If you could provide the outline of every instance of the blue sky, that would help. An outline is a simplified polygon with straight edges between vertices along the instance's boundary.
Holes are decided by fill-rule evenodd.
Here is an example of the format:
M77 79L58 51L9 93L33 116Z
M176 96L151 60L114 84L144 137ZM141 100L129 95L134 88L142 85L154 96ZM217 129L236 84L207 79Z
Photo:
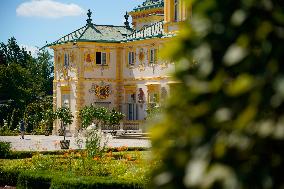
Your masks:
M145 0L0 0L0 42L7 43L7 40L13 36L17 39L18 44L26 46L27 49L31 50L35 47L40 47L44 46L45 42L52 42L69 33L85 25L87 17L86 13L89 8L93 13L92 15L93 23L100 24L123 25L125 12L130 11L135 7L143 2Z

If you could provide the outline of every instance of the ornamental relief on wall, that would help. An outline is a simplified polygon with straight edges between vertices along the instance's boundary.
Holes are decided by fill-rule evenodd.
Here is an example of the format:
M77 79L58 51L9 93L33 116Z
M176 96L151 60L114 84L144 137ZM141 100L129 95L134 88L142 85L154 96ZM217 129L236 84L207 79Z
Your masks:
M76 61L77 59L77 53L73 51L71 51L69 55L70 57L70 70L72 71L76 71L77 67Z
M63 62L62 53L58 52L56 56L56 68L57 74L59 79L63 79Z
M95 59L94 53L93 53L89 51L87 52L85 52L84 55L84 66L85 70L90 71L92 71Z
M99 83L101 84L95 84L93 83L91 87L91 89L89 89L89 93L94 94L95 94L96 98L100 100L104 100L110 97L111 93L111 85L109 84L107 84L103 82Z
M144 63L145 59L145 53L143 48L140 48L138 58L139 58L139 62L138 69L140 72L143 71L145 71L145 61Z
M73 51L67 51L63 52L58 52L56 56L56 69L59 79L69 79L69 77L76 77L77 71L77 66L76 62L77 58L77 53Z

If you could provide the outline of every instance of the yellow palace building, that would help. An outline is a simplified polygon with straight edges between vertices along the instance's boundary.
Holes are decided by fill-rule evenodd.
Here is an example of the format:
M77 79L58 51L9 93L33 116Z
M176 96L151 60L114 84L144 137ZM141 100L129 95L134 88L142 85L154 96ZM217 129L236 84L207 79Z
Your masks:
M123 26L103 25L98 25L92 22L90 10L88 11L86 25L64 36L58 40L46 45L54 50L54 71L53 94L53 101L54 109L65 106L70 108L74 116L74 122L68 128L71 133L75 133L80 127L79 110L83 107L87 105L103 106L111 109L113 108L122 112L126 115L122 125L124 130L129 130L138 132L142 132L141 123L146 118L146 109L155 104L159 104L170 92L171 79L169 75L175 68L173 63L162 61L157 58L157 54L162 47L164 43L171 39L177 33L179 23L185 19L186 15L185 7L181 1L177 0L146 0L143 4L138 6L124 16L126 20ZM57 121L54 125L54 134L56 134L61 125ZM132 27L130 27L128 20L129 14L132 18Z

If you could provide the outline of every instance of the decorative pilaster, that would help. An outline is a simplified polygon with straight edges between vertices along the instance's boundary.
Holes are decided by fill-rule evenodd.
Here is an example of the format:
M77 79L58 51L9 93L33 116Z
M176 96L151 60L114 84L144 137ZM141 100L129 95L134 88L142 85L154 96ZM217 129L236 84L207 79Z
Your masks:
M81 121L79 117L79 113L80 109L84 106L85 101L84 99L85 95L84 90L84 53L83 49L79 49L79 54L77 64L78 62L77 71L77 81L75 81L76 89L76 97L75 114L75 127L77 132L80 129L81 125Z
M121 102L122 104L123 96L123 78L122 80L123 68L122 61L123 55L122 57L123 49L121 48L117 48L116 53L116 90L115 92L116 96L115 101L116 108L118 111L122 111Z
M57 57L57 51L55 51L54 54L54 73L53 88L53 110L54 112L57 108L57 80L56 82L57 78L57 61L56 63ZM57 121L54 121L53 124L53 128L52 133L53 135L57 134Z

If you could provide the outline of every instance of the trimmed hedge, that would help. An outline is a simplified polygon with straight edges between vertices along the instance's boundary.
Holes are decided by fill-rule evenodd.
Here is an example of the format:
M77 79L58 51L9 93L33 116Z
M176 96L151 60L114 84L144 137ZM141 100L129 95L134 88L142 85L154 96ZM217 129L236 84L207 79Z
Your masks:
M31 158L34 154L39 153L45 155L62 155L67 152L65 151L67 150L59 150L55 151L10 151L10 153L6 153L8 154L4 157L1 158L8 159L20 159ZM146 151L150 150L150 148L140 147L128 147L127 149L128 153L130 151ZM118 149L119 148L107 148L106 151L107 152L111 151L114 152L119 152ZM76 153L77 152L81 152L86 150L82 149L76 149L78 150L72 150Z
M0 166L0 186L4 186L7 185L12 186L16 186L18 177L21 172L18 170L3 170Z
M4 142L0 141L0 158L5 158L9 156L11 152L11 143L9 142Z
M93 189L91 188L102 189L141 189L145 188L144 184L142 183L134 182L112 178L106 177L68 177L70 178L65 177L61 178L56 178L52 181L51 185L51 189L67 189L65 188L72 189Z
M0 170L0 185L4 185L17 186L17 189L50 189L48 188L55 189L88 189L94 188L101 189L141 189L146 188L146 184L134 181L123 180L109 177L82 177L84 176L77 177L74 175L68 175L66 172L64 176L61 172L52 173L45 171L29 171L9 170Z
M50 188L50 184L52 180L53 176L50 172L46 172L24 171L19 176L17 180L17 189L39 189L37 188L44 189L48 189Z
M34 155L38 153L44 155L62 155L67 152L65 151L67 150L59 150L57 151L13 151L5 158L8 159L21 159L30 158ZM74 150L74 152L79 152L83 150L81 150Z

